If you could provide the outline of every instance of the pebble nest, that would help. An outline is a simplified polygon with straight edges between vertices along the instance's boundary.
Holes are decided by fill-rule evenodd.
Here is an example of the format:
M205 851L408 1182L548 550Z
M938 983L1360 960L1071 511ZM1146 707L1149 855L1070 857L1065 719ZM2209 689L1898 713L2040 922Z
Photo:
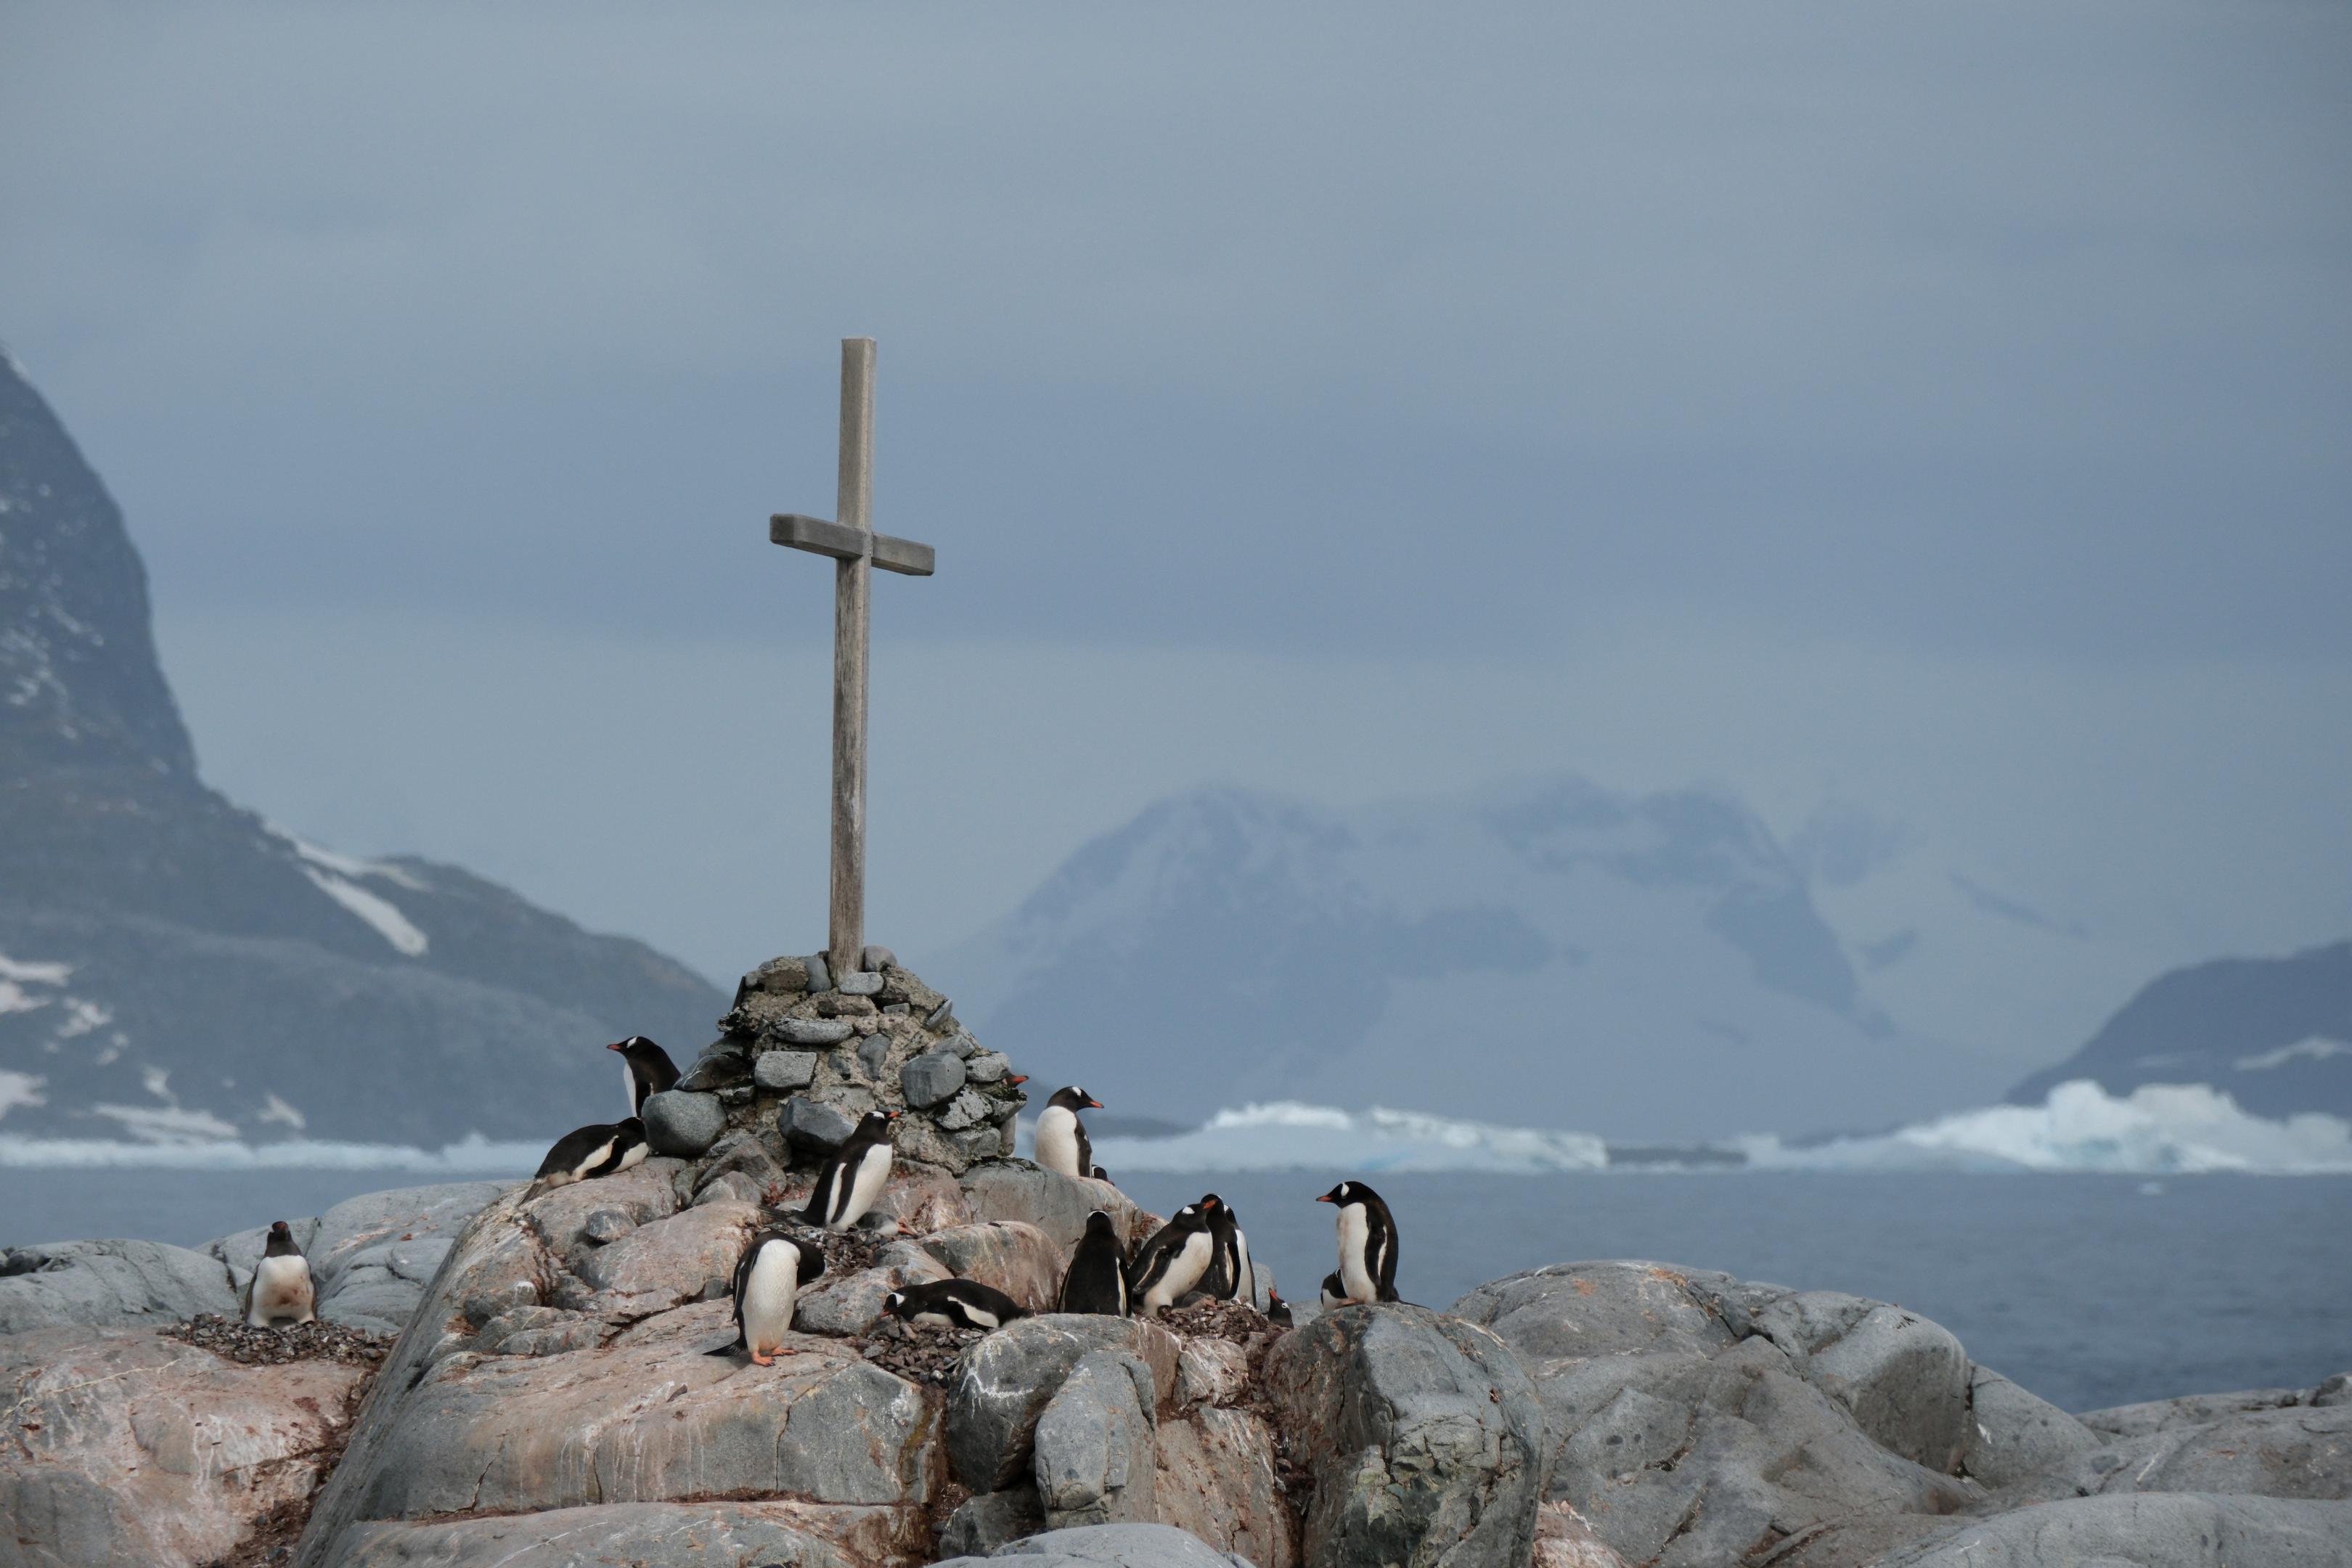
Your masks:
M370 1367L379 1364L394 1343L394 1337L326 1321L256 1329L236 1319L215 1314L199 1314L188 1321L163 1330L164 1334L244 1365L274 1365L317 1359Z
M957 1365L964 1351L985 1336L985 1331L941 1326L914 1326L886 1316L866 1334L853 1337L849 1342L867 1361L918 1385L944 1388L955 1380Z
M1169 1308L1157 1321L1183 1339L1221 1338L1246 1346L1256 1338L1281 1331L1251 1305L1236 1300L1205 1300L1190 1305Z

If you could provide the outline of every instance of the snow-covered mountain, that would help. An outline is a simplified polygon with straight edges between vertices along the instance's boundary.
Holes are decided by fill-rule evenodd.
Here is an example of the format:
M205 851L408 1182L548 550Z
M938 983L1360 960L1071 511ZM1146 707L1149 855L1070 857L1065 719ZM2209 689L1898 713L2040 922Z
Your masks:
M0 361L0 1136L257 1142L294 1137L434 1144L466 1136L535 1137L613 1112L618 1083L597 1045L635 1031L698 1049L726 1001L706 980L635 941L593 934L459 868L411 858L361 860L303 842L243 811L201 783L193 745L155 656L143 569L114 502L17 364Z
M1010 916L935 961L965 1016L1046 1081L1082 1081L1116 1110L1188 1121L1252 1101L1288 1100L1343 1107L1387 1106L1627 1139L1678 1140L1885 1125L1993 1099L2015 1068L1891 1022L1814 902L1807 868L1738 801L1698 789L1630 797L1569 776L1467 795L1340 811L1229 788L1167 799L1079 850Z

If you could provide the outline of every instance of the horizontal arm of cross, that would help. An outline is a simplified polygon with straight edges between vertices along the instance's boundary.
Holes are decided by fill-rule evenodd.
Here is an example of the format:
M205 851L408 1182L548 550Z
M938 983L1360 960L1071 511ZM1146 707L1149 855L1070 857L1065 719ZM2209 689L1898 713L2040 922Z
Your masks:
M869 558L875 567L908 575L930 575L935 571L935 551L930 545L877 533L831 521L794 514L774 514L771 520L771 542L845 560Z

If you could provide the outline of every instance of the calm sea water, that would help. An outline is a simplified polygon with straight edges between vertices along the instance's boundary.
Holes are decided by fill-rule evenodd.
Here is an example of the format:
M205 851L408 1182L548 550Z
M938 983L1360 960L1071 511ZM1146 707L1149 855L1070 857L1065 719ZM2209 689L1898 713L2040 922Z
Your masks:
M1479 1282L1524 1268L1579 1258L1646 1258L1803 1288L1836 1289L1897 1302L1950 1328L1978 1360L2069 1409L2243 1387L2307 1385L2352 1365L2352 1178L2168 1177L2159 1183L2097 1176L1776 1173L1690 1175L1614 1173L1517 1177L1476 1173L1391 1174L1379 1183L1402 1228L1400 1287L1407 1299L1443 1307ZM100 1235L141 1237L188 1245L269 1219L310 1215L354 1194L415 1183L400 1173L305 1170L241 1173L0 1170L0 1244ZM1136 1200L1162 1214L1213 1189L1240 1212L1257 1257L1275 1269L1286 1294L1309 1298L1335 1260L1331 1210L1312 1201L1337 1173L1139 1175L1124 1184Z

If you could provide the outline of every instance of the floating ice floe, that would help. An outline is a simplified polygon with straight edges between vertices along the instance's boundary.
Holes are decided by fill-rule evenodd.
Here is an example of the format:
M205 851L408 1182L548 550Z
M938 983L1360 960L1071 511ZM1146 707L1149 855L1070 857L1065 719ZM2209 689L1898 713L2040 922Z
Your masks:
M1586 1133L1513 1128L1381 1108L1355 1112L1286 1100L1220 1111L1201 1129L1167 1139L1103 1138L1095 1146L1098 1160L1112 1171L1346 1169L1365 1173L1461 1170L1523 1173L1601 1170L1608 1163L1603 1141Z
M0 1167L81 1168L123 1166L195 1170L229 1170L319 1168L394 1171L459 1175L528 1175L539 1163L548 1144L488 1141L476 1137L433 1151L410 1146L303 1140L253 1144L229 1140L198 1142L135 1144L104 1140L35 1139L0 1135Z

